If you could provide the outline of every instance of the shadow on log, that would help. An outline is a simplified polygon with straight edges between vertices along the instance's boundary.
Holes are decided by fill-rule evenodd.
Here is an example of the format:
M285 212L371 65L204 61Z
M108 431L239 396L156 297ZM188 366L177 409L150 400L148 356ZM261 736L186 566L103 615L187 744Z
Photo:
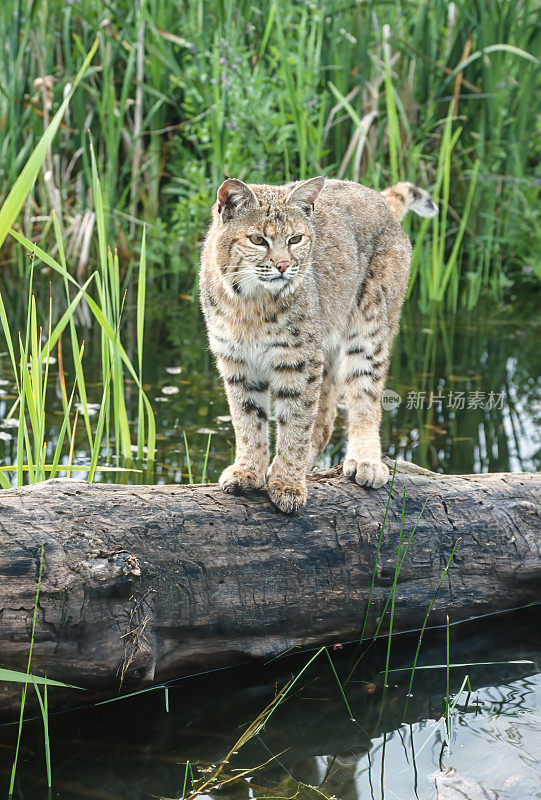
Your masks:
M378 561L376 553L389 492L362 489L342 477L339 468L309 476L309 506L297 517L286 517L272 507L263 491L244 497L228 497L216 486L122 486L58 479L29 487L3 491L0 495L0 665L26 671L42 544L44 558L31 672L87 688L85 701L147 686L151 683L213 667L276 655L294 646L312 646L353 639L360 635L374 569L375 583L365 636L374 632L392 586L405 491L404 540L408 537L427 499L427 503L400 572L395 602L394 629L400 631L420 627L455 543L459 540L451 566L434 605L429 624L443 623L448 613L452 622L535 601L541 572L539 548L541 476L529 474L441 476L401 464L396 475ZM20 686L0 683L0 710L19 705ZM55 690L48 699L53 703L63 695Z

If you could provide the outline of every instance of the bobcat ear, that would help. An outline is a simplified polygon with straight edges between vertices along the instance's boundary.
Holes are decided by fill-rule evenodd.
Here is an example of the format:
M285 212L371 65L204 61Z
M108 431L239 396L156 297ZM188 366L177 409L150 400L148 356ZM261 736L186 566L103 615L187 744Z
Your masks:
M304 181L294 188L289 195L286 201L286 205L300 207L309 217L313 211L315 202L320 193L323 188L325 181L325 176L321 176Z
M237 213L247 210L258 205L257 199L252 189L240 180L236 179L227 179L220 186L217 193L217 211L222 216L222 220L226 222L233 218Z

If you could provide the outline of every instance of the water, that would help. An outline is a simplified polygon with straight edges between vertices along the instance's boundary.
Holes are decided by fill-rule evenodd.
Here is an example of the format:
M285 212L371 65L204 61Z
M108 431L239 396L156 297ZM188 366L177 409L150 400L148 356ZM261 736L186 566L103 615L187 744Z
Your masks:
M539 346L541 323L537 312L523 309L495 312L493 308L453 317L434 314L430 317L415 314L412 306L405 308L401 330L394 349L388 388L401 398L400 406L384 413L382 431L383 448L388 453L436 471L451 473L536 470L541 462L541 440L539 422L541 418L541 357ZM209 431L213 430L208 475L214 481L231 458L235 444L227 404L210 355L205 349L205 336L198 310L184 300L167 318L166 325L179 333L171 349L150 354L147 378L152 385L162 436L156 474L157 480L168 482L187 478L185 454L181 433L186 430L192 458L197 465L203 464ZM344 454L344 412L339 415L332 442L320 462L321 467L339 463ZM166 373L166 367L183 367L179 377ZM170 385L181 390L175 395L163 395L163 389ZM460 391L463 395L465 409L451 408L453 402L460 404ZM487 408L492 396L493 408Z
M417 672L412 698L407 699L409 672L392 672L385 690L381 672L385 662L385 641L368 653L345 690L356 720L352 723L327 662L318 659L262 731L242 748L225 768L222 782L246 769L245 777L206 793L217 798L285 797L312 800L328 797L414 800L522 800L541 796L538 755L541 750L541 686L538 620L530 611L452 628L451 660L455 662L528 660L534 663L479 666L451 670L451 698L468 674L473 692L461 695L451 715L450 745L444 745L442 725L434 732L434 723L445 711L445 669ZM539 421L541 415L539 319L535 309L486 307L471 314L421 316L409 303L393 355L388 400L382 427L383 448L390 454L443 473L537 470L541 460ZM298 674L312 653L265 665L252 665L171 683L167 714L163 688L122 702L54 715L50 723L54 786L50 796L45 787L41 722L25 724L16 796L25 800L93 798L120 798L179 797L183 788L186 760L203 771L223 758L245 728L265 708L292 674ZM146 387L156 413L159 449L153 466L140 473L98 474L98 480L168 483L187 482L188 472L183 433L188 437L194 480L200 480L210 434L207 476L212 482L229 462L235 445L227 405L209 353L197 304L182 298L165 305L162 299L149 305L144 370ZM9 465L16 460L14 431L3 421L13 401L13 379L5 355L0 358L0 459ZM100 401L99 341L87 336L86 372L90 402ZM56 367L52 364L47 440L54 443L62 413ZM0 727L0 776L7 788L16 734L14 726ZM394 637L391 667L411 667L417 640L405 637ZM442 633L432 632L422 647L421 664L442 664L446 660ZM339 420L331 443L320 462L323 467L341 461L344 449L344 423ZM345 678L353 653L347 648L332 653L340 677ZM85 465L90 458L81 427L76 441L75 462ZM136 413L137 391L129 387L128 405L133 419ZM133 336L128 328L123 339L133 354ZM109 463L104 449L101 464Z
M482 624L463 624L451 628L451 663L524 659L533 663L507 663L451 669L450 694L453 699L468 674L472 692L463 692L451 714L450 745L443 745L443 725L435 730L434 724L445 713L446 669L417 671L411 698L407 697L410 671L389 673L388 688L384 688L385 639L366 655L345 689L356 722L351 720L325 657L314 663L261 731L230 757L221 774L222 789L203 792L208 797L228 799L287 797L391 800L523 800L540 797L541 705L540 644L532 611L500 616ZM50 718L54 787L50 797L65 800L83 798L141 800L152 797L180 797L188 760L195 775L210 778L213 768L233 747L248 724L272 701L276 691L304 666L314 653L306 653L270 664L224 670L171 683L167 713L163 689L111 704L57 714ZM41 722L28 722L23 738L17 796L29 800L43 800L49 796L45 790ZM419 665L445 664L445 633L434 631L426 635ZM413 638L397 636L393 642L391 668L411 667L416 642ZM6 783L16 728L0 726L0 758L2 781ZM343 681L358 650L347 648L332 653L336 668ZM245 770L244 778L224 783Z
M537 470L541 462L541 382L540 319L536 309L524 306L496 310L491 306L453 316L437 312L423 317L410 302L404 310L402 327L393 352L386 410L383 417L382 438L384 452L433 470L448 473ZM188 482L188 463L183 436L186 432L194 480L201 481L210 434L207 480L214 481L231 460L234 452L234 437L225 396L206 344L206 335L197 303L183 296L167 305L162 297L149 302L144 369L145 385L156 415L158 447L153 469L137 475L98 473L98 481L175 483ZM7 464L16 462L14 431L1 423L13 401L13 380L6 353L0 361L0 435L0 459ZM86 336L85 372L90 400L97 410L101 394L100 350L98 337ZM55 365L51 365L51 387L47 404L49 429L46 433L52 460L55 438L63 415ZM344 452L343 410L337 421L333 438L320 462L321 467L341 462ZM80 422L75 451L75 463L89 464L88 445ZM128 385L128 406L133 420L137 413L137 391ZM128 352L134 353L134 331L128 324L123 336ZM115 463L104 449L101 463ZM69 387L73 376L68 367L67 383ZM133 315L128 308L126 315L128 322Z

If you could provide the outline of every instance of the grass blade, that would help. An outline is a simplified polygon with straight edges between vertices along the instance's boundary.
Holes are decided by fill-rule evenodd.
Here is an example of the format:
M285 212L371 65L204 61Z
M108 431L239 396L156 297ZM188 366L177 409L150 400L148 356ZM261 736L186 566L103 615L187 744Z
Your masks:
M14 758L10 776L9 797L13 794L22 730L25 704L28 682L30 678L30 669L34 640L36 624L38 603L43 567L44 545L41 546L40 562L37 587L35 599L30 645L27 666L27 670L22 691L17 739Z
M21 208L33 184L55 136L71 99L82 77L91 62L98 47L99 37L97 37L83 63L66 97L35 148L5 200L0 210L0 247L1 247Z

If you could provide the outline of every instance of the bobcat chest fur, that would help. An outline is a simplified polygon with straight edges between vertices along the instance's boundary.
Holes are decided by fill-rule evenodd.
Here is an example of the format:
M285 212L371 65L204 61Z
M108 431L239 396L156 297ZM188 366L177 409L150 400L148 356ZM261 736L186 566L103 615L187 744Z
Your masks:
M377 488L387 482L390 473L381 460L379 433L381 411L380 402L391 348L408 279L411 246L398 220L409 206L429 217L437 210L427 194L411 184L399 184L381 194L356 184L318 178L286 186L248 185L230 178L221 185L201 257L200 294L211 347L224 382L236 436L236 460L219 478L223 490L235 493L262 487L266 480L271 501L285 513L295 512L307 502L306 473L312 467L331 436L338 394L344 392L348 410L348 445L343 472L361 485ZM268 423L272 396L277 424L276 456L269 468Z

